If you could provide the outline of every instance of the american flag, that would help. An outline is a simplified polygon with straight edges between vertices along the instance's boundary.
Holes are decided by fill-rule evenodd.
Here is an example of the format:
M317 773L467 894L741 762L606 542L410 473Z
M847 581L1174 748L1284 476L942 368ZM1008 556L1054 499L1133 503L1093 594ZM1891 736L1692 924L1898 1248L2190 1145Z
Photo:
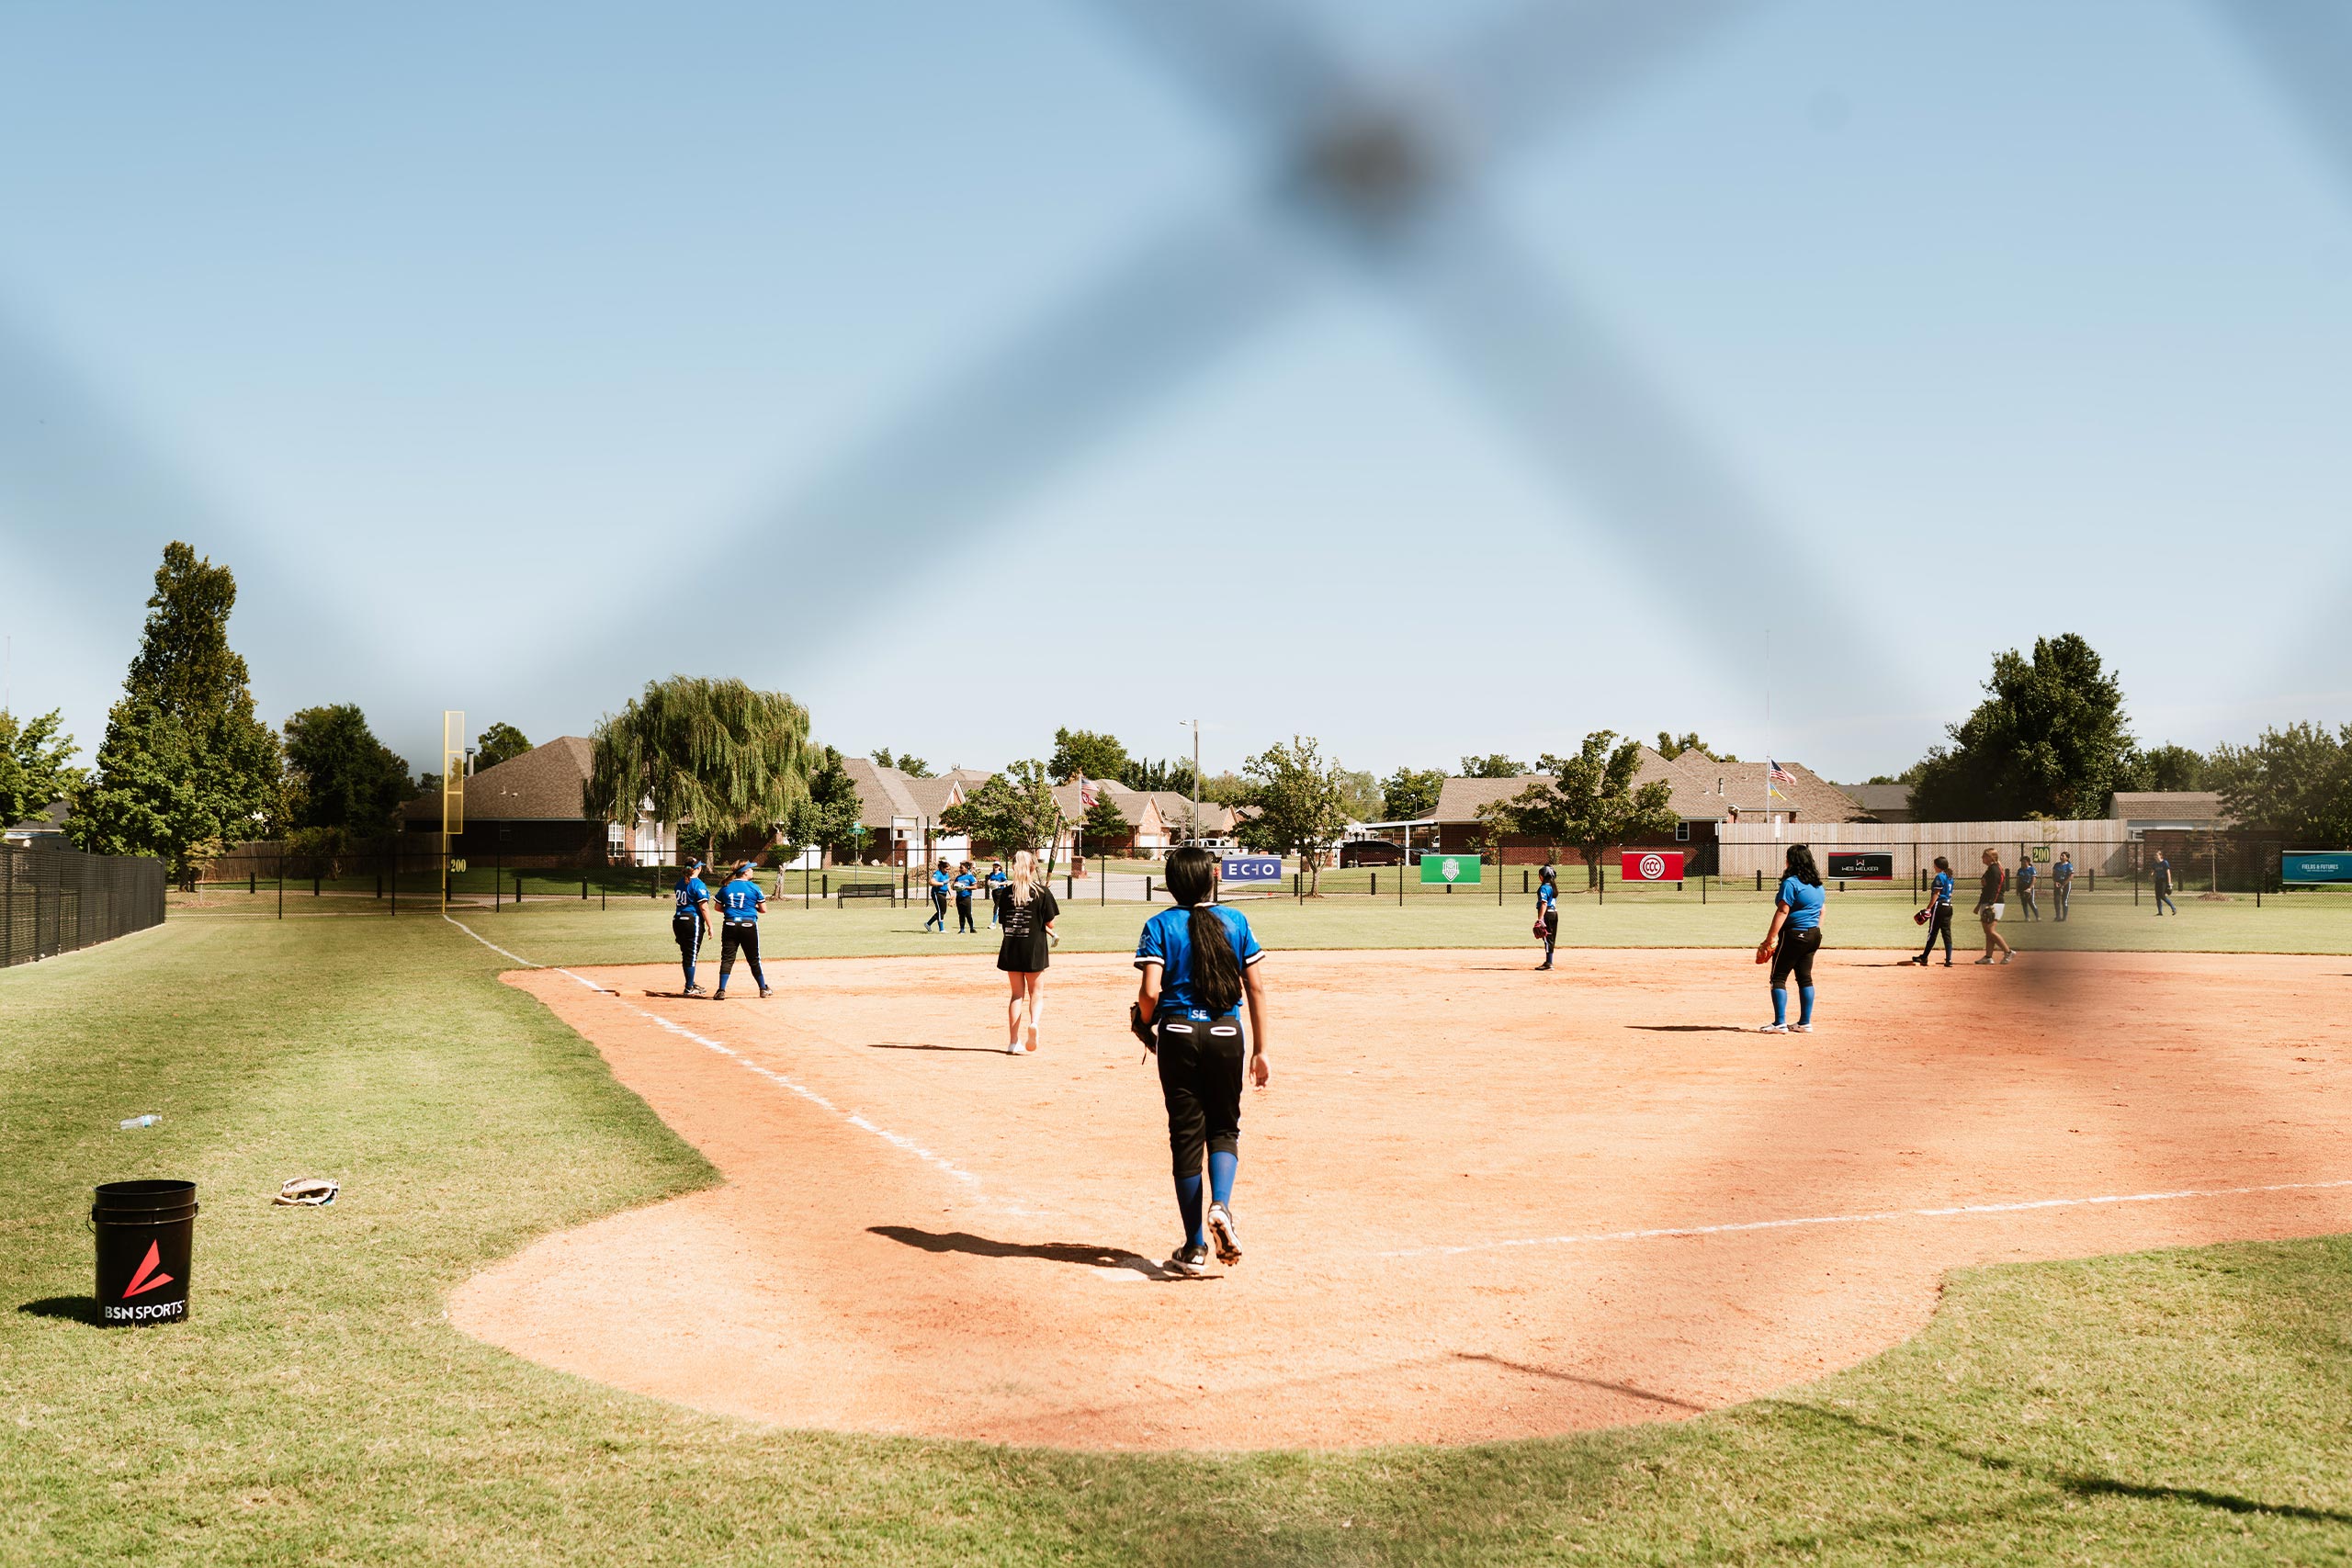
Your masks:
M1797 781L1793 773L1774 760L1768 757L1768 794L1778 795L1778 790L1772 786L1781 784L1794 784Z
M1095 783L1088 780L1081 773L1079 779L1082 809L1091 811L1098 802L1098 794Z

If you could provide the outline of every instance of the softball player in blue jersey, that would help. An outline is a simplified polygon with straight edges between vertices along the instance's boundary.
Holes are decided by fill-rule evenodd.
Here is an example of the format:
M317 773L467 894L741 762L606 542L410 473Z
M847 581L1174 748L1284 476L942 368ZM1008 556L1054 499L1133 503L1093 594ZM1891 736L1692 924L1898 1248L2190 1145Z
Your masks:
M1211 1247L1228 1268L1239 1261L1241 1251L1230 1205L1235 1175L1246 1045L1237 1010L1246 997L1249 1010L1248 1073L1260 1089L1269 1082L1262 993L1256 967L1263 953L1240 911L1212 903L1217 863L1206 849L1186 846L1168 855L1167 887L1180 908L1155 914L1143 928L1135 960L1141 980L1130 1023L1158 1057L1184 1238L1168 1263L1187 1277L1204 1274ZM1202 1163L1206 1150L1208 1201L1204 1209Z
M1552 969L1559 923L1555 867L1547 863L1541 870L1536 897L1537 919L1544 931L1544 962L1537 967L1541 970Z
M722 917L720 975L714 1000L724 1000L731 970L739 953L746 959L762 998L771 995L771 987L765 982L760 958L758 920L767 900L753 877L753 866L748 862L740 865L716 898Z
M1758 962L1771 961L1770 987L1775 1021L1761 1028L1764 1032L1811 1032L1815 997L1812 964L1822 941L1821 922L1826 895L1809 845L1791 845L1785 855L1785 873L1781 884L1770 925L1758 950ZM1795 1025L1788 1024L1786 982L1793 972L1799 987L1801 1015Z
M942 934L945 933L944 920L947 913L951 879L948 861L943 857L930 874L930 895L934 914L925 921L923 929L927 931L935 929Z
M701 945L709 934L709 890L698 874L705 869L704 863L696 859L683 868L684 874L673 886L674 906L672 932L681 953L684 996L705 995L705 991L695 982L696 964Z

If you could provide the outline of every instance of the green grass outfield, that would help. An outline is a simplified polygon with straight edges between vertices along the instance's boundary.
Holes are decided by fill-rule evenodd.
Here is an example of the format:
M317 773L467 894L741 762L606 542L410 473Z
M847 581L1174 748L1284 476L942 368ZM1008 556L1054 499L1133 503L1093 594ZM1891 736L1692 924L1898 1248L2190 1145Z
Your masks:
M214 915L0 976L0 1562L2312 1562L2352 1559L2352 1240L2178 1251L1960 1274L1922 1337L1826 1382L1689 1423L1478 1448L1236 1456L1099 1456L762 1430L584 1383L461 1337L443 1321L445 1292L537 1234L708 1183L710 1168L611 1079L593 1049L494 976L504 962L435 919L266 920ZM141 1332L88 1325L90 1242L82 1222L94 1181L164 1173L196 1179L202 1201L191 1322ZM503 918L492 934L536 958L581 960L661 950L628 919L552 908ZM858 950L922 950L877 911L792 927ZM345 1196L320 1212L266 1206L284 1178L336 1174ZM1268 931L1292 941L1314 928L1298 909L1262 911ZM1133 921L1072 917L1106 945ZM152 1110L163 1125L126 1134L114 1122Z
M2250 894L2212 901L2185 895L2179 917L2156 918L2152 904L2132 905L2128 889L2076 899L2070 921L2007 922L2004 931L2024 952L2062 948L2136 951L2352 953L2352 894L2267 896L2258 908ZM1270 948L1537 947L1531 934L1532 900L1509 892L1499 905L1491 892L1411 898L1402 905L1359 896L1299 902L1272 896L1240 904ZM1759 939L1770 917L1771 895L1713 888L1703 904L1694 883L1681 895L1664 888L1563 897L1561 942L1572 947L1750 947ZM582 962L662 961L672 956L668 899L577 897L576 884L570 897L532 897L522 905L463 909L459 916L493 937L506 931L535 958L550 950ZM942 945L989 948L985 906L976 912L978 937L924 933L929 904L890 906L876 899L838 907L785 899L770 914L765 940L769 952L876 955L937 951ZM1831 948L1915 948L1920 938L1907 894L1896 889L1830 894L1826 927ZM1057 922L1065 952L1130 949L1148 909L1140 904L1088 902L1081 890ZM274 919L276 897L267 887L256 896L210 891L194 907L175 894L175 918L189 921ZM390 923L386 904L366 898L311 897L305 894L285 901L288 922L333 914ZM1978 925L1964 908L1954 924L1957 948L1982 950ZM403 899L398 919L432 919L431 905Z

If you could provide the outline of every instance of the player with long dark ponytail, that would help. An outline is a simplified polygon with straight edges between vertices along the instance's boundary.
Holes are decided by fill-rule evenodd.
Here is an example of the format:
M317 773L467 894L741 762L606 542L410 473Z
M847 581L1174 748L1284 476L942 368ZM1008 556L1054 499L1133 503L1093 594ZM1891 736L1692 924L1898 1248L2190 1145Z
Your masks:
M1193 1277L1204 1273L1211 1246L1225 1265L1237 1264L1242 1254L1229 1204L1238 1164L1238 1122L1246 1050L1250 1077L1261 1089L1269 1080L1262 998L1256 966L1263 953L1239 910L1213 902L1217 863L1207 850L1187 846L1171 852L1165 866L1168 890L1181 907L1154 915L1145 925L1134 960L1142 976L1130 1023L1158 1057L1184 1240L1169 1260L1170 1268ZM1247 1045L1237 1010L1245 998L1250 1010ZM1203 1151L1207 1162L1208 1203L1203 1207Z

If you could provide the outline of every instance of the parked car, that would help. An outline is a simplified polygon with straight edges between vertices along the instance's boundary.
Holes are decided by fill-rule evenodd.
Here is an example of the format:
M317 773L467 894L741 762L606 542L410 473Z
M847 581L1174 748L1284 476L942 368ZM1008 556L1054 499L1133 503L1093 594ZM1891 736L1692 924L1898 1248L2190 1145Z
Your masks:
M1379 840L1349 840L1339 848L1339 864L1343 868L1363 866L1389 866L1402 863L1406 855L1403 848L1392 842Z

